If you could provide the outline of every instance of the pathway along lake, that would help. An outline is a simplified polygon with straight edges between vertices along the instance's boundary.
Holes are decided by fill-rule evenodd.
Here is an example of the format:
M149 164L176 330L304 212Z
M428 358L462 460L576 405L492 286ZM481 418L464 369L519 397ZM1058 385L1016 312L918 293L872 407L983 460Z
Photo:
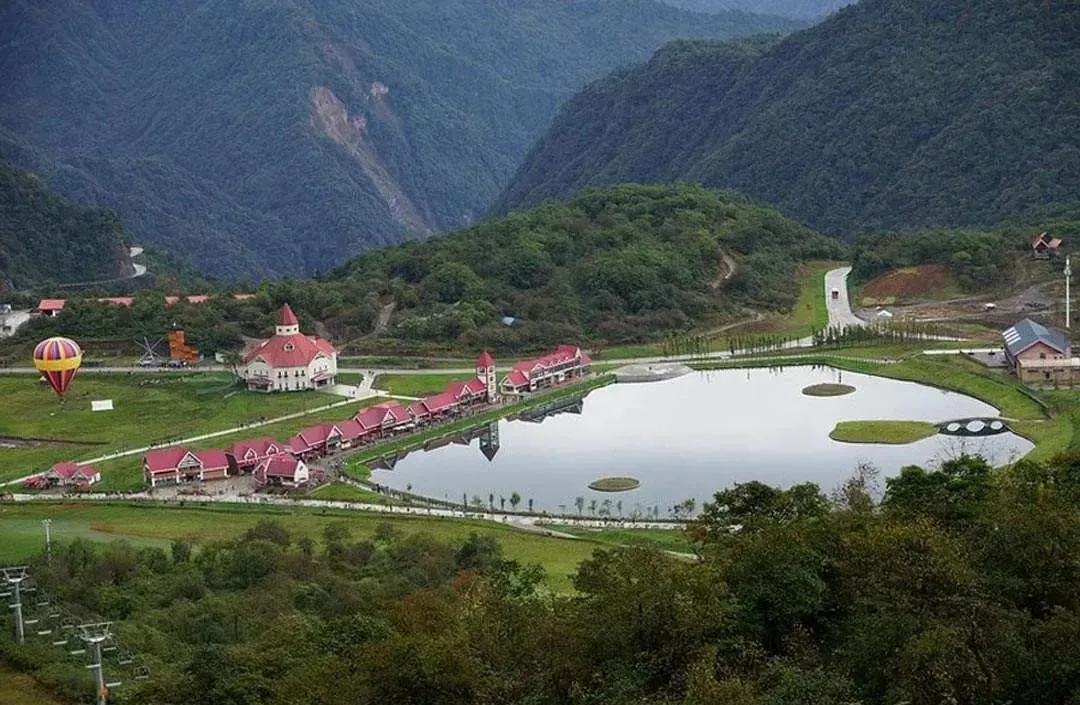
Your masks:
M679 378L655 383L615 384L593 391L576 408L535 421L504 420L491 424L482 436L398 458L392 470L374 469L371 480L397 489L455 502L478 495L486 505L490 494L508 499L516 491L522 498L520 510L533 498L536 511L576 512L575 499L583 496L588 514L590 500L621 502L624 516L657 508L664 517L672 505L693 497L699 506L721 488L752 480L785 487L810 480L827 492L852 475L858 463L870 462L886 477L896 475L905 465L932 465L965 452L981 455L997 466L1029 453L1034 444L1012 433L980 438L936 436L907 445L849 444L833 441L827 436L838 421L880 419L943 421L960 418L999 415L992 406L967 396L918 384L823 368L802 367L697 371ZM610 494L589 490L587 484L604 476L631 476L642 482L638 490ZM813 397L802 394L804 386L826 382L852 384L857 390L847 396Z

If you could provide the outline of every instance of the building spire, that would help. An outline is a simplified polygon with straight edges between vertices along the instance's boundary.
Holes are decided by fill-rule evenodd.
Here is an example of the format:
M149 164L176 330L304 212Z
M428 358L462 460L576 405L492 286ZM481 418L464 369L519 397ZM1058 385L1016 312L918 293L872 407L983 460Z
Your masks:
M287 302L282 307L280 311L276 327L276 334L285 336L290 335L295 335L299 333L299 321Z

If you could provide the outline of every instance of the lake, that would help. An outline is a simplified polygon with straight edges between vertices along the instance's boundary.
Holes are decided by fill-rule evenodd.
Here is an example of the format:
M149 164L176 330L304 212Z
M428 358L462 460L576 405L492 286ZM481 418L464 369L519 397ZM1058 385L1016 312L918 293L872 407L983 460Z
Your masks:
M659 383L613 384L591 392L573 408L536 421L504 419L482 430L483 437L458 438L456 443L409 454L397 461L392 470L373 469L372 481L434 498L460 502L463 496L499 499L518 492L524 505L532 497L535 510L575 512L575 499L622 502L624 514L659 506L662 517L672 505L692 497L699 503L709 500L714 492L736 483L754 480L785 487L810 480L827 492L851 476L858 463L872 463L885 478L912 464L930 466L965 452L981 455L997 466L1028 453L1034 444L1012 433L976 438L959 438L939 435L908 445L844 444L827 437L837 421L880 419L943 421L960 418L999 415L995 408L971 397L918 384L823 368L802 366L697 372ZM642 482L637 490L615 493L590 491L586 486L599 477L628 475ZM805 386L824 382L842 382L856 387L855 393L837 397L810 397L800 393Z

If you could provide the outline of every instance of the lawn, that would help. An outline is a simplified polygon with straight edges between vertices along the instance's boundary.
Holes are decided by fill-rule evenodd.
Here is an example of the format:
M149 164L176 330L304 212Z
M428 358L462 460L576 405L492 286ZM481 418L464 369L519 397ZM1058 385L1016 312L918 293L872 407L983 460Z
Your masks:
M409 375L393 374L379 375L375 380L373 386L377 389L384 390L394 395L413 397L423 397L443 392L449 383L455 381L467 381L471 378L469 374L449 374L442 373L438 374Z
M388 505L393 504L401 504L386 496L354 485L336 482L321 486L310 492L307 496L313 499L332 501L353 502Z
M0 564L20 561L41 550L43 544L41 519L51 518L54 541L61 543L79 536L95 540L126 539L153 545L166 545L171 539L185 539L198 543L236 537L261 519L272 519L285 525L296 538L306 536L319 540L323 529L328 523L341 522L348 526L353 537L358 539L371 536L380 523L389 521L406 533L426 532L442 540L460 543L473 532L495 535L507 557L525 563L540 563L547 571L549 588L559 591L570 590L570 578L579 563L603 544L597 542L556 538L505 527L493 522L418 516L385 515L344 510L232 505L198 506L171 506L122 503L36 503L0 505L0 534L6 538L0 545Z
M934 435L939 431L933 423L919 421L875 420L866 420L862 421L839 421L829 435L835 441L850 443L897 444L908 444Z
M32 376L0 376L0 436L28 437L80 442L89 445L43 445L32 447L0 448L0 482L46 469L56 461L86 459L129 448L226 429L264 417L275 417L321 407L342 398L316 392L298 392L287 394L264 394L238 390L230 384L230 375L194 373L189 375L115 375L97 374L80 376L73 384L67 400L61 403L49 388ZM90 400L113 400L114 411L91 412ZM336 413L344 417L349 413L343 408Z

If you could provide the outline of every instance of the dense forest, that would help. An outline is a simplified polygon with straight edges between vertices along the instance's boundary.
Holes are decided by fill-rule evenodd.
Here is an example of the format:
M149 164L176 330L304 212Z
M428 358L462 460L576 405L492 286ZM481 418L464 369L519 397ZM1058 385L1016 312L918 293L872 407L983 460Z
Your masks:
M34 175L0 162L0 290L25 288L33 286L104 280L122 276L130 270L124 232L111 212L74 204L49 189L47 185Z
M1044 210L1035 221L1027 222L1022 219L1012 219L994 228L927 229L884 232L856 237L852 258L854 281L864 282L891 270L925 264L946 265L960 287L967 292L1012 285L1021 269L1016 266L1018 259L1031 258L1032 237L1045 231L1050 237L1063 239L1061 250L1053 255L1058 258L1075 251L1080 243L1080 208L1074 207Z
M692 11L709 13L739 10L747 12L778 15L802 20L817 21L840 8L852 4L851 0L664 0L669 4Z
M245 287L238 284L207 304L164 306L163 291L141 292L130 309L87 301L74 302L56 318L33 320L19 335L28 341L49 333L62 333L79 339L160 337L173 322L182 326L206 353L238 344L241 334L262 335L272 328L273 313L287 300L298 313L307 332L318 319L338 345L375 332L381 311L393 312L379 332L384 351L415 350L427 345L461 349L534 350L562 342L606 343L657 337L701 324L746 317L746 309L789 311L799 291L798 266L808 259L842 259L847 248L737 194L722 194L691 185L665 186L626 185L588 191L565 203L550 203L447 235L380 249L354 258L338 270L319 279L266 281L254 289L255 298L240 302L225 294Z
M794 28L795 21L736 12L699 15L652 0L622 2L537 0L492 3L487 0L333 1L195 0L161 3L15 0L0 7L0 158L47 175L54 187L78 201L112 208L138 243L157 245L219 277L308 274L329 269L359 251L470 223L484 213L566 96L610 69L646 58L666 41L679 37L728 37Z
M858 705L891 704L1036 705L1075 704L1080 697L1080 458L1065 456L1047 464L1021 463L995 472L979 458L959 456L932 470L910 467L886 481L883 496L872 468L864 468L828 496L812 483L781 490L752 481L717 493L688 530L697 556L679 557L643 548L600 550L579 566L570 595L546 590L541 568L504 560L494 539L481 533L450 546L423 534L404 535L388 522L368 536L352 536L347 521L328 522L319 541L295 535L268 518L236 540L199 546L176 540L170 549L74 541L31 565L39 586L76 618L117 620L120 643L150 669L151 679L116 688L109 702L202 705L346 704L657 705ZM91 688L85 666L39 637L18 649L6 628L0 637L4 658L65 695L84 698Z
M1080 80L1079 3L1032 0L975 0L971 2L864 0L777 42L677 42L662 49L648 63L595 82L564 105L549 132L536 145L496 206L498 213L568 194L588 185L621 182L666 182L682 179L743 191L824 233L844 237L891 228L991 225L1030 209L1075 200L1080 192Z

